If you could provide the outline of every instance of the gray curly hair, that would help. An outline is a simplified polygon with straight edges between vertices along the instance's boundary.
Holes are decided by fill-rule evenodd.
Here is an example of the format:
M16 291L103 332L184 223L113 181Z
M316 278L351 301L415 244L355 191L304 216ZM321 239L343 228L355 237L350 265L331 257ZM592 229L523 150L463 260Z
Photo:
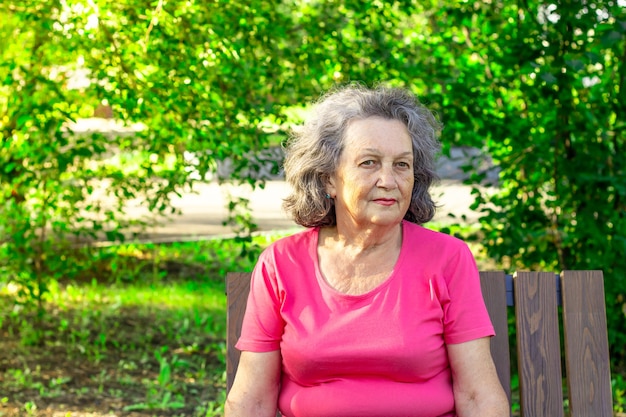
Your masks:
M345 132L350 120L377 117L400 121L406 125L412 141L414 161L414 183L410 206L403 219L420 225L431 220L434 215L436 207L429 193L430 186L438 178L435 169L435 157L440 149L439 136L442 126L435 116L407 90L380 86L372 89L359 85L349 85L330 92L321 98L303 125L294 131L287 144L284 165L286 179L293 192L284 200L283 207L298 225L309 227L333 226L337 223L333 200L326 198L326 185L328 180L336 171L344 145Z

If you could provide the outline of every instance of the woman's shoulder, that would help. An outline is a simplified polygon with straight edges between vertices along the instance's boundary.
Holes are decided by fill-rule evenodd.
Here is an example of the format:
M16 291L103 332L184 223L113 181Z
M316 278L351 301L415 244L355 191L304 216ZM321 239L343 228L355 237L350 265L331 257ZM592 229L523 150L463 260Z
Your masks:
M260 270L269 271L269 275L280 276L279 271L293 271L307 266L311 263L304 260L314 260L315 248L317 240L318 229L314 228L300 231L288 236L283 237L273 242L262 251L257 261L255 268Z

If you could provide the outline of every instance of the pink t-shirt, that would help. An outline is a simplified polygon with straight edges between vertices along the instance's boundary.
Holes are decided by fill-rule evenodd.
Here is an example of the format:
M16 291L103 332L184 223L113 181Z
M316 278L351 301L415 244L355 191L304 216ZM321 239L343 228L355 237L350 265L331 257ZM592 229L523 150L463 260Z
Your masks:
M321 276L317 257L318 229L310 229L275 242L261 254L252 276L251 289L241 335L236 347L243 351L266 352L280 349L282 356L282 381L279 396L279 410L286 417L409 416L422 417L455 416L451 376L445 345L460 343L495 334L482 298L478 273L473 256L465 243L455 238L405 221L403 225L403 244L399 258L389 278L371 291L361 295L347 295L334 290Z

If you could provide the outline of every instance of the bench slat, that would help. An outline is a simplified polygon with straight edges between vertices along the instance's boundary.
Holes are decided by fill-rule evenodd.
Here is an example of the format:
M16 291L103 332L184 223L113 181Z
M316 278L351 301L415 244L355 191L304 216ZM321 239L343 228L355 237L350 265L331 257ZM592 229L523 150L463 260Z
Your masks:
M241 333L242 324L247 304L247 300L250 289L250 273L245 273L231 272L227 274L226 281L227 307L227 372L227 393L232 386L237 368L239 363L240 351L234 347Z
M564 417L559 329L557 303L557 296L554 273L538 272L519 272L514 278L514 285L516 312L517 340L521 411L523 416L541 416Z
M564 271L561 279L563 302L563 318L566 368L571 417L609 417L613 416L610 368L603 280L602 271Z
M484 300L496 334L491 340L491 353L494 360L500 381L508 397L510 404L511 400L511 379L507 311L507 292L505 275L503 271L489 271L480 273L482 291Z

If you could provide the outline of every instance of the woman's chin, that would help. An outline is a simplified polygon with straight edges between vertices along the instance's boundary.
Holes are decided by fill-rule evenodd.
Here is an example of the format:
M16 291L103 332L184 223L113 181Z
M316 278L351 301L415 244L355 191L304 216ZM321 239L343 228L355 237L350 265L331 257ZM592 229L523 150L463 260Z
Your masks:
M376 216L370 220L370 222L373 226L384 227L389 227L397 225L401 223L403 219L403 217L395 216Z

